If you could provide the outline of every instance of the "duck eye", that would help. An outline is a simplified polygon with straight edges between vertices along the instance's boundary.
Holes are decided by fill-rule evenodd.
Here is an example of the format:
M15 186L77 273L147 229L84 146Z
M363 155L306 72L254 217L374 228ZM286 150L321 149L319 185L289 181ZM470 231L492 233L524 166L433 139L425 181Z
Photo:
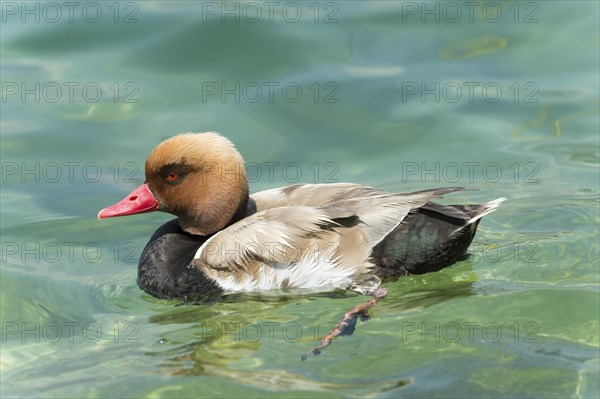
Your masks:
M182 182L186 176L191 170L190 168L183 164L167 164L160 169L158 173L159 178L166 184L169 184L173 186L176 186Z
M174 172L170 172L167 176L167 179L172 182L176 180L178 177L178 173L173 171Z

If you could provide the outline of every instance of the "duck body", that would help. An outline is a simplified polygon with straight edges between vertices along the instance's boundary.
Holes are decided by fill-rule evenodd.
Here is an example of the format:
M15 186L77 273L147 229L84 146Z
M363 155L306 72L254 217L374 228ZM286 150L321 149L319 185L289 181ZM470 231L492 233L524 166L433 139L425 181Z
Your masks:
M420 274L441 269L465 258L481 217L493 211L503 199L492 201L482 205L441 205L432 201L446 194L467 189L457 187L426 190L409 193L390 193L367 186L346 183L326 184L301 184L249 194L242 159L228 139L214 133L176 135L159 145L146 161L146 183L120 202L99 212L100 218L159 210L170 212L179 217L164 224L153 235L141 255L138 267L138 284L144 291L159 298L193 300L226 293L299 289L323 290L350 289L366 294L376 289L383 280L409 274Z

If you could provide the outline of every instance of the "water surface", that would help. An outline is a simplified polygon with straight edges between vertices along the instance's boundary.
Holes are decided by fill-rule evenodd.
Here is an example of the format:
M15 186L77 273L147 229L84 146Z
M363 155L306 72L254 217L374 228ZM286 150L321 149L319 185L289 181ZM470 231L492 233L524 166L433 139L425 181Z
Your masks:
M2 182L1 355L2 397L514 397L599 397L599 246L598 242L599 145L599 6L593 1L479 2L471 10L459 2L273 2L140 2L77 3L71 23L69 10L30 1L31 13L25 13L20 2L2 2ZM366 300L351 293L254 296L234 296L196 305L157 300L141 292L135 283L137 258L152 232L170 216L156 213L98 222L96 211L122 198L142 181L145 156L162 139L178 132L216 130L232 139L247 159L253 192L294 183L359 182L398 192L445 186L469 186L480 190L453 194L445 203L479 202L505 196L508 200L497 212L483 219L468 259L440 272L385 283L392 293L374 308L368 324L359 323L354 335L340 338L319 356L299 361L349 308Z

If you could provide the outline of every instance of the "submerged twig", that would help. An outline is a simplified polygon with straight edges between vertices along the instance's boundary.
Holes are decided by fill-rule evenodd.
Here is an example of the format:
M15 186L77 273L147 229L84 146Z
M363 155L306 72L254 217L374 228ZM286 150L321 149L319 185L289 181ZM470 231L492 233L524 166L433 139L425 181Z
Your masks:
M366 320L369 316L368 310L376 304L377 302L388 294L389 289L385 288L378 288L371 293L372 299L365 303L357 305L344 314L340 321L331 331L331 332L321 339L320 344L310 350L305 354L301 356L301 361L306 360L311 355L319 355L322 349L330 345L333 339L341 335L349 335L353 333L357 318L361 316L361 320Z

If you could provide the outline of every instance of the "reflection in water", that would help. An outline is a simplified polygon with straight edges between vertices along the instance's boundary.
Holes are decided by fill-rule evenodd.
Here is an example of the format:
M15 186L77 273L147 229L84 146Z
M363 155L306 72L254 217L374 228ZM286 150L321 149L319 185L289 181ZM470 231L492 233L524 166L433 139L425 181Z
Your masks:
M392 285L387 285L391 290L386 300L381 304L388 309L393 309L395 313L399 310L409 311L418 308L422 309L457 298L475 295L473 284L478 280L477 275L473 272L471 259L470 258L438 272L421 275L414 275L401 277Z
M351 292L338 292L304 295L294 294L281 296L240 294L214 299L208 302L171 307L168 311L151 316L150 322L164 325L183 325L182 329L172 330L159 341L166 349L148 352L148 356L164 358L159 371L166 375L181 375L190 376L207 375L223 377L239 383L273 391L303 390L316 391L349 390L354 392L371 393L389 391L410 385L413 381L412 377L364 382L341 382L321 381L313 371L323 365L313 364L304 369L295 366L285 369L274 369L265 359L265 354L275 349L282 350L299 363L301 353L315 344L335 323L322 324L323 329L312 331L311 322L319 322L318 309L314 309L315 302L327 301L329 308L333 304L340 309L338 319L348 308L348 303L364 303L367 297ZM455 267L436 273L419 276L408 276L386 284L391 290L390 295L382 301L375 313L380 317L403 310L428 307L455 298L473 295L472 289L475 278L469 261L463 261ZM341 338L327 354L327 360L337 362L341 358L345 359L349 348L354 348L355 342L347 347ZM307 315L294 317L286 314L289 306L294 304L304 308L313 308ZM367 355L372 337L361 336L358 356ZM298 338L297 329L306 331L311 327L310 337ZM262 309L260 320L253 310Z
M339 292L305 295L275 296L253 295L237 295L225 297L202 304L178 306L151 317L151 322L163 325L185 325L182 329L172 330L161 339L160 343L168 347L164 350L150 352L146 355L164 358L162 373L169 375L209 375L226 377L240 383L269 389L286 390L294 389L309 390L333 390L343 388L354 390L390 390L410 383L410 379L362 383L344 383L320 382L318 378L308 377L288 370L270 369L268 363L263 361L260 351L268 351L274 348L286 351L290 357L300 362L300 354L317 341L330 325L323 325L317 330L299 318L285 315L284 310L292 304L313 308L317 301L339 302L340 316L348 307L348 301L363 303L367 297L338 291ZM257 307L262 309L260 320L254 311ZM335 359L338 348L331 351L330 357ZM319 319L312 313L313 323Z
M336 383L329 381L320 381L316 378L310 378L297 373L286 370L263 369L258 363L254 366L261 369L251 368L247 370L236 368L235 363L256 353L260 347L261 343L241 341L224 344L221 340L223 331L217 330L205 340L186 344L177 348L161 352L147 353L153 356L161 356L167 358L160 372L166 375L173 375L196 376L205 375L223 377L242 384L277 392L294 390L305 391L334 391L342 389L359 392L364 391L372 393L388 391L403 387L413 382L411 378L392 380L361 382L350 382Z

